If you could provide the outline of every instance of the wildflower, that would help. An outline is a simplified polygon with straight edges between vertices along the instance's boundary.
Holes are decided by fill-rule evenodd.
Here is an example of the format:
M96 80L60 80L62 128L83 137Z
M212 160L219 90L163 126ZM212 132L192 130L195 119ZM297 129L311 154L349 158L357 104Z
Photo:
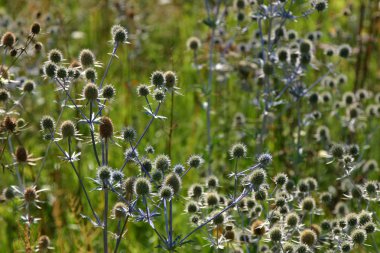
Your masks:
M162 171L163 172L167 171L170 167L171 166L171 162L170 158L166 155L162 154L163 155L158 155L155 160L154 163L155 168Z
M196 202L192 201L191 201L187 203L186 207L186 211L189 213L196 213L198 210L198 206Z
M111 85L107 85L103 87L102 91L102 95L104 98L109 100L113 98L114 97L116 92L115 88Z
M260 220L256 220L251 226L251 231L254 235L262 237L260 236L263 236L266 232L266 228L264 222Z
M145 196L150 194L151 190L151 185L149 181L146 178L140 177L138 178L137 178L134 184L134 193L139 196Z
M182 184L182 180L181 179L178 175L179 174L173 173L171 173L165 177L163 184L164 185L172 187L174 194L178 194L180 190Z
M281 228L277 227L273 227L269 232L269 238L274 242L280 242L282 240L283 232Z
M150 90L148 86L143 84L139 85L137 88L137 92L139 96L147 97L150 93Z
M151 85L155 86L157 88L163 87L165 83L165 80L164 73L160 71L156 71L152 73L151 78Z
M360 229L356 229L351 232L351 237L354 244L363 244L365 241L367 237L367 234L365 230L358 228Z
M187 163L189 167L194 168L196 169L200 167L204 162L203 158L199 155L191 155L188 160Z
M169 200L174 196L174 192L172 187L168 185L165 185L161 187L159 191L159 195L161 199L164 199Z
M83 97L87 99L87 100L91 102L95 101L98 97L99 92L97 86L93 83L88 83L83 89Z
M111 29L111 33L113 40L114 43L127 43L128 35L128 34L127 30L123 27L119 25L114 25Z
M313 0L312 2L312 6L315 7L313 8L319 12L321 12L325 10L326 8L327 10L328 5L327 0Z
M59 63L63 60L63 56L61 51L57 49L53 49L49 51L48 56L49 61L56 64Z
M68 120L66 121L64 121L61 125L61 129L60 127L61 134L63 138L69 138L74 137L76 133L76 129L74 123L72 121Z
M247 153L247 149L246 145L245 145L241 143L237 143L232 146L229 152L230 153L230 157L236 159L242 158L246 157Z
M164 74L165 84L167 88L172 88L176 86L177 81L177 77L175 73L171 71L166 71Z
M137 134L134 128L130 127L126 127L128 128L124 128L123 132L122 130L122 135L123 139L127 141L132 143L136 138Z
M309 247L313 246L316 242L317 240L317 236L315 232L313 230L309 229L306 229L302 231L300 235L300 242L309 246Z
M95 65L95 57L92 51L88 49L83 49L80 53L79 57L79 61L82 67L85 69L94 65Z

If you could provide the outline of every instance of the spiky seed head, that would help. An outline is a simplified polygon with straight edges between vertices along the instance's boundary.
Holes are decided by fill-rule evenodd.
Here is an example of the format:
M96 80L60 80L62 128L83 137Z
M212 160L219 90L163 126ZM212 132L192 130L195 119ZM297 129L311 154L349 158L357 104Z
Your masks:
M367 223L372 221L372 217L371 213L364 211L363 211L359 214L358 219L359 217L359 224L361 225L365 225Z
M264 169L258 168L260 169L255 169L248 177L248 179L249 183L253 184L254 187L258 188L260 186L264 183L265 183L267 174L266 173Z
M275 184L279 186L282 186L286 184L288 180L288 178L286 174L284 173L280 173L276 175L274 179Z
M219 181L217 177L215 176L209 176L206 180L206 184L207 188L212 189L214 189L218 187L219 185Z
M295 250L295 253L306 253L310 252L310 250L308 246L304 244L301 244L297 246Z
M165 80L164 73L160 71L154 71L151 76L151 85L155 86L157 88L163 87L165 83Z
M251 226L251 231L254 235L262 237L260 236L263 236L266 232L266 228L264 222L260 220L256 220Z
M280 242L282 240L283 234L282 229L279 227L273 227L269 232L269 238L274 242Z
M352 187L351 192L351 196L356 199L358 199L362 198L364 193L362 187L358 185L356 185Z
M144 171L149 172L151 172L153 167L153 166L152 162L148 159L146 159L146 158L141 161L141 166L142 166Z
M212 215L216 215L213 220L214 225L217 225L218 226L223 224L225 220L225 218L224 213L218 213L220 214L215 213Z
M150 90L148 86L143 84L139 85L137 88L137 92L138 96L142 96L145 97L149 95L150 94Z
M27 187L26 189L25 187L24 194L24 200L28 203L34 202L37 198L37 193L35 187Z
M16 40L16 38L14 34L15 33L10 32L6 32L2 37L1 40L1 44L6 47L12 48L13 47Z
M331 193L327 192L323 192L322 194L321 192L320 199L321 201L326 204L331 202L332 198Z
M155 153L155 149L152 147L154 146L148 145L145 147L145 152L148 154L154 154Z
M177 82L177 78L176 74L172 71L166 71L164 74L165 84L167 88L171 88L175 87Z
M360 148L359 147L357 144L354 144L349 146L349 150L348 151L351 156L355 156L354 157L359 155Z
M83 69L85 69L89 67L92 67L95 63L95 57L92 51L88 49L84 49L80 52L79 57L79 59L78 59Z
M103 181L106 181L111 179L112 170L107 166L102 166L98 168L97 173L98 178Z
M194 168L196 169L200 167L204 162L203 158L199 155L191 155L188 160L187 163L189 167Z
M287 61L289 57L289 53L288 49L284 48L281 48L277 50L277 57L280 62L285 62Z
M312 42L309 40L305 40L301 41L299 48L301 53L301 54L305 54L310 52L312 47Z
M6 200L10 200L14 198L15 197L15 193L13 189L10 187L6 187L8 188L4 188L2 194Z
M163 172L160 170L156 169L152 172L151 177L152 175L152 180L157 182L162 180L163 178Z
M331 147L330 152L333 157L337 159L342 159L345 152L345 150L343 146L339 144L336 144Z
M191 201L187 203L186 207L186 211L189 213L196 213L198 210L198 206L196 202L192 201Z
M57 49L53 49L49 51L48 56L49 61L50 61L56 64L61 62L63 60L63 56L61 51Z
M127 209L128 210L126 205L122 202L117 202L114 206L112 210L113 214L116 219L121 219L125 217L127 213Z
M322 230L327 231L329 231L331 229L331 225L329 221L325 220L321 222L321 226Z
M143 177L138 177L140 178L137 178L134 184L134 191L136 195L141 196L145 196L150 194L151 190L151 184L148 179L147 179Z
M351 48L349 45L345 44L343 45L341 45L338 49L338 53L340 57L344 58L348 58L351 54L352 49Z
M316 242L317 240L317 236L315 232L313 230L309 229L306 229L302 231L300 235L300 242L309 246L309 247L313 246Z
M98 98L99 92L97 86L93 83L87 83L85 87L83 89L83 95L86 99L90 101L94 101Z
M17 148L15 152L15 157L17 162L19 163L23 163L27 162L28 156L27 150L24 147L20 146L18 147Z
M166 176L163 184L168 186L172 187L174 194L178 194L181 188L182 182L181 178L175 173L171 173Z
M286 203L286 199L283 197L277 197L275 200L275 206L278 207L284 207Z
M84 73L84 75L86 79L91 81L94 82L97 78L97 73L95 69L91 67L90 67L86 69Z
M260 165L265 167L265 166L269 165L272 161L272 156L268 153L264 153L260 155L259 154L258 161L260 164Z
M40 33L41 27L39 23L36 22L32 24L30 30L30 32L34 35L36 35Z
M367 237L367 234L365 230L360 228L358 229L356 229L351 232L351 237L354 244L364 244L365 241Z
M111 29L111 33L113 40L114 43L126 43L128 38L128 34L127 30L123 27L119 25L114 25Z
M263 187L260 187L256 192L255 190L254 196L257 201L262 201L266 200L268 195L268 191Z
M173 171L175 173L179 175L182 175L184 173L185 169L185 168L182 164L178 164L174 166Z
M113 183L114 182L121 182L123 180L124 176L123 172L122 172L118 170L114 170L113 172L112 170L112 175L111 175Z
M58 78L63 79L67 78L68 74L68 72L66 68L62 66L61 66L57 68L56 75Z
M346 220L347 224L351 227L353 227L357 226L357 225L359 221L358 222L358 218L357 214L353 213L348 214L346 216Z
M241 143L236 143L238 144L234 144L230 149L229 154L230 152L230 157L236 159L242 158L246 157L247 153L247 148L245 144Z
M31 80L26 80L28 81L25 81L22 88L24 92L30 93L34 90L35 86L35 82Z
M60 129L62 137L65 138L74 137L75 135L76 129L74 123L70 120L65 120L61 125Z
M371 222L369 222L365 224L364 227L365 230L367 234L370 234L375 232L376 231L376 227L375 223Z
M164 91L160 89L156 89L155 91L154 89L153 95L152 93L154 99L158 102L162 102L165 98L165 93Z
M377 181L368 181L367 183L366 181L365 187L364 185L366 191L368 194L368 195L372 196L376 194L379 188L379 185Z
M299 217L297 213L292 212L292 213L287 214L285 220L287 226L292 227L296 227L298 225L299 221Z
M164 185L160 188L159 193L159 195L161 199L165 199L167 200L171 199L174 195L174 192L172 187L168 185Z
M352 249L352 244L348 241L344 241L343 243L342 241L341 248L342 252L350 252Z
M38 242L38 251L43 252L47 251L49 249L51 241L50 243L50 241L49 237L45 235L43 235L39 237Z
M209 192L208 194L207 192L206 198L206 202L208 206L214 206L218 205L219 201L219 197L217 193L213 192Z
M123 135L123 139L127 141L132 143L136 138L137 134L134 128L129 126L125 128L124 128L122 133Z
M10 97L10 93L5 89L0 89L0 102L7 102L7 101Z
M44 64L44 71L45 75L51 78L55 78L56 76L56 74L58 67L54 62L49 61Z
M194 215L190 217L190 220L193 224L197 225L200 219L198 215Z
M321 12L325 10L326 8L327 10L328 5L327 0L315 0L312 2L312 6L315 7L313 8L319 12Z
M132 148L127 148L124 153L125 157L125 159L129 161L132 160L136 160L134 159L138 158L139 155L137 150Z
M99 130L100 137L105 139L110 138L114 135L113 134L114 129L112 121L109 117L103 116L100 121Z
M8 116L6 116L3 120L3 122L1 124L2 128L6 129L9 132L13 133L16 129L17 125L16 120L15 118L12 118Z
M317 189L318 187L318 183L316 179L311 177L307 178L306 177L305 181L308 185L309 191L313 191Z
M188 49L195 51L199 49L201 46L201 40L200 42L199 38L195 37L190 37L187 41L187 45Z
M134 184L136 180L136 178L134 177L129 177L125 179L123 183L123 188L125 195L131 196L132 194L133 196L134 190Z
M107 85L103 87L102 92L102 96L106 99L110 100L111 99L115 96L116 91L113 85Z
M202 196L203 192L203 188L202 186L198 184L195 184L190 187L188 192L188 196L193 198L196 199L200 198Z
M161 154L162 155L158 155L155 160L154 163L155 168L162 171L163 172L167 171L170 167L171 165L171 161L169 157L167 155Z
M36 42L34 46L34 48L36 52L36 53L40 53L43 47L43 44L40 42Z
M314 198L310 197L307 197L303 199L301 203L301 209L305 211L310 212L314 210L316 206L316 204Z
M295 251L295 245L291 243L287 242L283 245L283 248L284 252L289 253L294 253Z

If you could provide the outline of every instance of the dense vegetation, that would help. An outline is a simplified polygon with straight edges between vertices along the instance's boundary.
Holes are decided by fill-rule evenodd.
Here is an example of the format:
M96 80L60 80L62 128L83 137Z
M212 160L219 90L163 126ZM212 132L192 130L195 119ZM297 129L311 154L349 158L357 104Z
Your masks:
M216 0L194 1L167 0L153 1L77 1L0 1L1 66L0 71L0 164L2 168L0 180L0 247L2 252L194 252L379 252L379 172L380 64L379 59L380 1L274 0Z

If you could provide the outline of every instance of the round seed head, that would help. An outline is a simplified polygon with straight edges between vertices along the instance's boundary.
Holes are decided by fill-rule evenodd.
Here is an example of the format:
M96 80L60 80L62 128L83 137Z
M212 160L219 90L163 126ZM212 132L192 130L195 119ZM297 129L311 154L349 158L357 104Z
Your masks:
M177 77L175 73L171 71L168 71L164 73L164 77L166 86L168 88L174 88L172 87L176 86L177 81Z
M217 193L213 192L209 192L208 194L207 192L206 198L206 202L208 206L214 206L218 205L219 201L219 197Z
M341 248L342 252L350 252L352 249L352 244L348 241L344 241L346 242L342 242Z
M124 175L121 171L117 170L113 170L115 171L112 171L112 181L115 182L121 182L123 180L124 176Z
M129 126L123 130L123 136L124 140L125 140L132 143L136 138L137 134L134 128Z
M287 215L285 219L286 225L290 227L296 227L298 225L299 221L299 216L295 213L291 213L287 214Z
M160 170L157 169L153 171L151 175L152 176L152 180L157 182L162 180L163 178L163 172Z
M249 175L249 179L248 179L251 184L253 184L253 186L257 188L258 187L265 183L267 174L266 173L264 169L258 168L260 169L256 169Z
M131 196L134 192L134 184L136 180L136 178L134 177L128 177L128 178L124 180L123 184L123 188L125 195Z
M186 207L186 211L189 213L196 213L198 210L198 206L196 202L192 201L191 201L187 203Z
M255 235L260 237L264 235L266 231L266 228L264 222L260 220L256 220L251 226L251 232Z
M12 48L13 47L16 40L16 39L15 35L11 32L7 32L2 36L1 40L1 44L6 47Z
M127 30L123 27L119 25L114 25L111 29L111 33L114 43L126 43L128 38L128 34Z
M174 192L172 187L168 185L163 185L160 190L159 193L160 198L162 199L166 199L166 200L170 199L174 196Z
M309 212L313 211L314 210L316 205L315 200L311 197L306 197L306 198L302 200L301 205L302 210Z
M214 217L213 221L214 225L217 225L218 226L223 224L225 220L225 217L223 213L219 214L215 213L212 215L218 215Z
M7 101L10 97L10 93L5 89L1 89L0 87L0 102L7 102Z
M30 30L31 33L35 35L39 34L40 33L41 27L39 23L36 22L32 24Z
M125 204L121 202L117 202L114 206L112 211L115 218L118 219L122 219L126 216L127 212L127 210L128 210L126 205Z
M164 91L163 91L160 89L156 89L155 91L154 89L153 95L152 93L154 99L158 102L162 102L165 98L165 94Z
M37 198L37 193L34 187L27 187L26 189L25 187L24 194L24 200L28 203L34 202Z
M144 171L149 172L153 171L152 170L152 166L153 167L152 163L149 159L145 159L141 161L141 166L143 167Z
M88 49L83 49L80 53L79 58L80 59L78 59L81 65L84 69L93 66L95 63L95 57L92 51Z
M62 137L65 138L74 137L75 135L76 130L75 126L73 122L69 120L65 120L61 125L61 129L60 127Z
M56 76L61 79L65 79L68 75L68 72L66 68L61 66L62 67L58 67L56 72Z
M272 75L274 72L274 67L272 63L268 62L266 62L263 67L263 71L266 76Z
M190 37L187 41L187 45L188 49L196 51L197 50L201 47L201 41L196 37Z
M202 186L198 184L195 184L190 187L188 192L188 196L193 198L196 199L200 198L202 196L203 192L203 188Z
M20 146L18 147L17 148L15 152L16 161L19 163L23 163L27 162L28 158L28 154L27 151L24 147Z
M332 146L330 152L333 157L337 159L342 159L345 152L344 148L343 146L339 144L336 144Z
M348 58L351 54L352 49L351 48L349 45L345 44L343 45L341 45L338 49L338 53L340 57L344 58Z
M34 46L34 48L36 52L36 53L40 53L43 47L43 44L40 42L36 42Z
M254 194L255 199L258 201L262 201L266 200L267 196L268 196L268 192L267 191L264 187L260 187Z
M311 50L312 46L312 42L308 40L303 40L300 44L300 52L303 54L309 53Z
M326 8L327 10L328 5L327 0L315 0L312 2L312 6L315 7L313 8L319 12L321 12L325 10Z
M107 166L102 166L98 168L97 174L99 179L103 181L105 181L110 180L112 172L110 168Z
M99 92L97 86L93 83L87 83L83 90L83 95L87 100L92 101L96 100L98 97Z
M362 229L356 229L352 231L351 236L352 240L354 244L364 244L365 241L367 237L366 231Z
M182 184L182 180L181 179L178 175L179 174L174 173L170 173L170 174L166 176L163 185L165 185L170 186L173 190L174 194L178 194L180 190Z
M273 227L269 232L269 236L272 241L275 242L280 242L282 239L283 234L281 228L277 227Z
M94 82L97 78L97 73L95 69L90 67L91 68L87 68L84 73L84 75L86 79L91 81Z
M272 156L268 153L264 153L260 155L259 154L258 161L260 164L260 165L265 167L265 166L269 165L272 161Z
M199 155L191 155L188 160L187 163L189 167L194 168L196 169L200 167L204 162L203 158Z
M365 224L364 228L367 234L370 234L375 232L376 230L376 226L373 222L369 222Z
M332 193L326 192L322 193L321 192L320 199L321 201L326 204L331 202L332 197L331 194Z
M45 75L51 78L55 78L56 76L56 74L58 67L54 62L46 62L44 66L44 71Z
M139 96L141 96L145 97L149 95L150 94L150 90L148 86L143 84L139 85L137 88L137 92Z
M165 80L164 73L160 71L156 71L152 73L151 78L151 85L153 85L157 88L163 87L165 83Z
M246 145L245 145L241 143L237 143L232 146L229 153L230 153L231 158L237 159L246 157L247 153L247 149Z
M111 85L106 85L105 87L104 85L102 92L102 96L106 99L110 100L111 99L115 96L116 91L114 87Z
M280 173L276 175L274 179L275 184L279 186L282 186L286 184L288 180L288 178L286 174L284 173Z
M57 49L53 49L48 53L48 57L49 61L53 62L54 63L59 63L63 60L63 56L61 51Z
M50 245L50 240L48 236L44 235L43 235L39 237L38 242L38 251L44 252L49 249Z
M154 162L154 165L157 170L161 170L163 172L167 171L170 167L171 165L171 161L169 157L166 155L162 154L157 156Z
M364 225L367 224L367 223L372 221L372 218L371 213L364 211L362 211L359 215L359 223L360 225Z
M179 164L178 164L174 166L173 171L175 173L179 175L183 175L181 174L185 171L185 167L183 165Z
M113 124L111 119L105 116L103 116L100 121L99 129L99 133L101 137L102 138L107 139L105 138L110 138L114 135L113 134L114 129Z
M134 184L134 191L136 195L141 196L145 196L150 194L151 190L151 186L150 182L146 178L140 177L138 178L137 178Z
M300 242L309 246L309 247L313 246L316 242L317 240L317 236L315 232L313 230L309 229L305 229L305 230L301 232L300 237Z
M214 189L218 187L219 185L218 178L215 176L211 176L206 179L206 184L207 188L212 189Z
M2 193L3 197L7 200L10 200L14 198L15 197L15 193L14 190L10 187L8 187L4 189Z

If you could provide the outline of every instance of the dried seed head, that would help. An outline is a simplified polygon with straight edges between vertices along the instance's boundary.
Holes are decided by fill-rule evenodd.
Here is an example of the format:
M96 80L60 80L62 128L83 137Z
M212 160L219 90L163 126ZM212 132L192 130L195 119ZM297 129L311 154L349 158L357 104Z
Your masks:
M61 129L60 127L62 137L64 138L68 138L73 137L75 136L76 130L74 123L70 120L65 120L61 125Z
M99 133L101 137L102 138L107 139L105 138L110 138L114 135L113 134L114 129L112 121L109 117L103 116L100 121L101 122L99 128Z
M266 62L263 67L263 71L266 76L269 76L273 74L274 72L274 67L272 63L268 62Z
M17 125L16 120L15 118L12 118L8 116L6 116L3 120L3 122L1 124L1 129L4 129L8 131L9 132L13 133L16 129Z
M23 163L27 162L28 158L28 154L26 149L24 147L20 146L18 147L17 148L15 153L16 161L19 163Z
M133 195L134 191L134 184L136 180L136 178L134 177L128 177L128 178L124 180L123 184L123 188L125 195L129 196Z
M50 240L48 236L44 235L43 235L39 237L38 242L38 251L45 252L50 246Z
M42 50L43 46L44 45L40 42L36 42L34 46L35 51L38 53Z
M26 189L25 187L24 194L24 200L28 203L34 202L37 198L37 193L34 187L27 187Z
M34 35L36 35L40 33L41 27L39 23L36 22L32 24L30 30L30 32Z
M92 101L96 100L98 97L99 92L97 86L93 83L88 83L83 89L83 95L87 100Z
M10 54L11 57L16 57L18 53L18 50L14 48L15 49L11 49L9 54Z
M266 200L268 195L268 191L263 187L260 187L256 192L255 190L254 196L257 201L262 201Z
M151 190L151 185L148 179L142 177L138 177L140 178L137 178L134 184L134 191L136 195L141 196L145 196L150 194Z
M256 220L251 226L251 232L255 235L260 237L264 235L266 231L265 225L263 221L259 220Z
M112 212L113 214L116 219L121 219L125 217L127 213L127 209L128 210L126 205L125 204L121 202L117 202L114 206Z
M286 184L288 180L288 178L286 174L284 173L280 173L276 175L274 179L275 184L279 186L282 186Z
M80 53L79 57L79 61L81 65L83 68L84 69L89 68L87 67L92 67L95 63L95 57L92 51L88 49L83 49Z
M14 33L10 32L6 32L2 37L1 40L1 44L6 47L12 48L14 45L16 41L16 37L15 37Z

